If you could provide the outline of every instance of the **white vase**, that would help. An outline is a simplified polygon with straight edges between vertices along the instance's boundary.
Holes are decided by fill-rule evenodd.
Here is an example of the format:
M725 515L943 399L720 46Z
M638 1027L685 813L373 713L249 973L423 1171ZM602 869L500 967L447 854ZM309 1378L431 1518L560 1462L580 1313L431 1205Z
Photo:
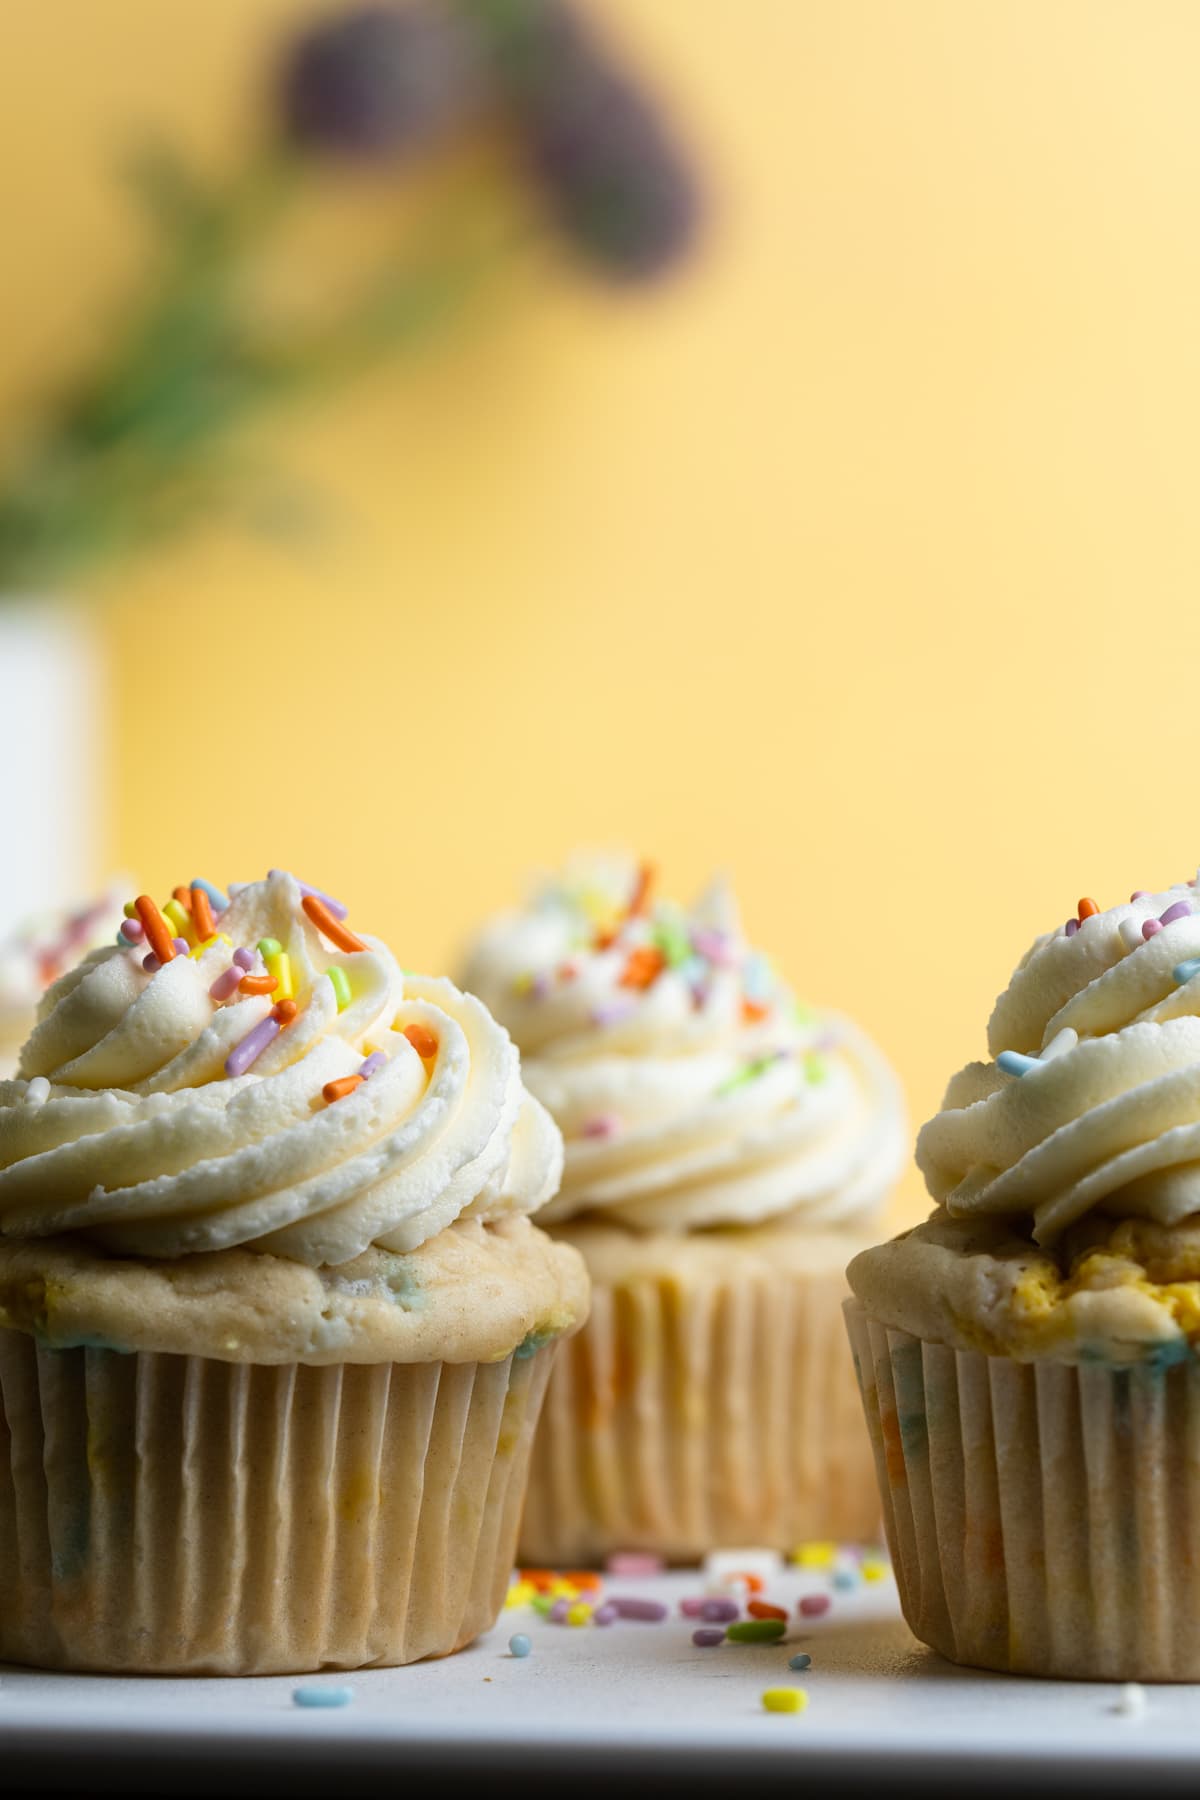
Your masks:
M0 599L0 940L31 915L86 901L97 878L98 854L103 848L102 799L105 784L104 665L96 622L87 610L53 599Z

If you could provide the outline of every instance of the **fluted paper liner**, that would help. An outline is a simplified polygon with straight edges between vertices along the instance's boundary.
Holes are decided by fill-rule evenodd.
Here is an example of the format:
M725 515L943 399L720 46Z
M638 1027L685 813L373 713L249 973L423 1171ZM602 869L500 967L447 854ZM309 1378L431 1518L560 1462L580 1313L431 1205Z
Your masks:
M251 1674L398 1664L456 1651L496 1621L510 1575L533 1428L557 1344L491 1364L251 1365L165 1354L43 1349L26 1333L0 1329L0 1659L50 1668L151 1673Z
M1200 1680L1200 1369L1194 1361L1111 1364L1023 1363L926 1342L876 1322L852 1299L845 1308L884 1507L884 1520L905 1619L918 1638L955 1662L1017 1673L1099 1680L1192 1681Z
M809 1273L793 1267L748 1274L731 1248L726 1279L641 1274L611 1285L593 1276L592 1309L586 1325L561 1348L536 1437L519 1552L523 1563L565 1567L594 1563L615 1550L640 1549L674 1562L694 1562L715 1546L752 1545L789 1549L806 1537L878 1538L880 1515L868 1440L846 1351L840 1306L846 1291L840 1268Z

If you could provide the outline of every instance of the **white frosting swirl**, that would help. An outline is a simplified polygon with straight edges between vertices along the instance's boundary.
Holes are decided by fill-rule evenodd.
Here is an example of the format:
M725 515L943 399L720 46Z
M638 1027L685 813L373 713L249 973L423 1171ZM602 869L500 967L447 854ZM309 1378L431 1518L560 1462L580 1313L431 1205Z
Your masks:
M904 1121L898 1083L877 1049L845 1018L800 1007L764 956L746 948L731 897L719 883L691 911L645 898L645 880L629 858L577 858L522 911L501 917L484 930L466 962L463 980L511 1030L521 1048L526 1081L555 1117L567 1142L562 1191L541 1216L548 1221L590 1211L641 1230L687 1230L789 1217L807 1225L846 1225L874 1214L894 1179L903 1153Z
M522 1085L517 1048L481 1004L446 980L403 975L384 944L367 937L361 950L333 950L303 909L301 889L290 875L278 873L240 890L216 920L217 937L150 974L142 965L146 946L95 951L47 991L14 1080L0 1083L0 1236L23 1238L78 1232L114 1252L160 1258L246 1245L315 1266L345 1262L374 1244L406 1253L463 1216L489 1219L537 1209L555 1190L561 1168L561 1139L553 1122ZM224 1072L230 1052L272 1013L272 996L234 994L219 1003L209 991L237 948L250 949L273 938L289 957L298 1012L242 1075ZM385 1059L346 1098L323 1099L325 1084L351 1075L377 1050ZM331 970L341 970L350 997L341 1010Z
M1047 1245L1091 1209L1171 1225L1200 1211L1200 962L1200 909L1194 883L1135 898L1037 938L996 1003L988 1029L989 1049L998 1062L968 1064L949 1084L942 1111L919 1133L916 1157L931 1193L953 1215L1032 1216L1034 1239Z

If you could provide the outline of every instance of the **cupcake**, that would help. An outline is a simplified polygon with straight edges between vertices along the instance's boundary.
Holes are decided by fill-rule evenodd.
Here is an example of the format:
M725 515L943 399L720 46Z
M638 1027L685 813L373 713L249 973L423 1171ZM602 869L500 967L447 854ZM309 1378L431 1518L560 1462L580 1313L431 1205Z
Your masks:
M718 882L690 911L653 895L650 872L624 857L578 857L521 910L488 924L470 952L462 979L508 1027L521 1048L526 1081L562 1127L566 1146L562 1187L541 1218L558 1240L581 1250L593 1282L592 1314L555 1369L535 1448L520 1549L525 1560L559 1565L597 1561L613 1550L639 1549L684 1563L723 1543L789 1547L808 1535L876 1536L879 1518L868 1444L845 1354L840 1314L847 1258L865 1243L901 1160L904 1125L897 1083L881 1055L847 1019L798 1005L767 957L746 947L728 886Z
M919 1132L916 1158L937 1208L926 1222L852 1261L847 1313L904 1614L917 1637L954 1661L1025 1674L1112 1680L1200 1680L1200 1034L1200 909L1192 882L1103 910L1087 899L1064 925L1036 939L994 1007L988 1029L989 1061L971 1063L951 1080L941 1111Z
M0 1078L14 1072L20 1048L36 1020L37 1008L47 987L92 949L112 941L122 921L127 888L114 882L93 900L81 906L40 913L24 921L0 941Z
M587 1280L580 1258L530 1222L557 1187L563 1156L558 1128L522 1084L517 1049L483 1006L447 981L403 974L383 943L350 929L339 903L279 872L225 895L196 882L161 908L143 895L117 944L93 952L50 987L14 1077L0 1091L0 1660L53 1668L150 1673L256 1673L397 1664L455 1651L495 1621L510 1574L532 1433L557 1344L586 1314Z

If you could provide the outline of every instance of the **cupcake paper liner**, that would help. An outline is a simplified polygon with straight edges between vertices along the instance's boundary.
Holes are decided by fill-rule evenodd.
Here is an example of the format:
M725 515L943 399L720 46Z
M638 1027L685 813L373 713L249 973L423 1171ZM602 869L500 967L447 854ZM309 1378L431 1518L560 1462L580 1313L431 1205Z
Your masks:
M533 1429L558 1344L491 1364L251 1365L165 1354L43 1349L27 1333L0 1329L0 1659L48 1668L140 1673L253 1674L399 1664L456 1651L496 1621L510 1576Z
M1195 1363L1023 1363L926 1342L872 1320L853 1299L845 1308L884 1507L884 1522L905 1618L916 1636L952 1661L1010 1672L1109 1681L1194 1681L1200 1678L1200 1367Z
M877 1538L881 1520L869 1445L845 1348L840 1306L847 1289L839 1271L764 1270L762 1257L748 1273L731 1245L725 1276L639 1274L612 1284L594 1278L589 1322L561 1350L535 1441L519 1552L525 1564L582 1567L616 1550L641 1549L673 1562L693 1562L716 1546L755 1545L789 1550L805 1537Z

